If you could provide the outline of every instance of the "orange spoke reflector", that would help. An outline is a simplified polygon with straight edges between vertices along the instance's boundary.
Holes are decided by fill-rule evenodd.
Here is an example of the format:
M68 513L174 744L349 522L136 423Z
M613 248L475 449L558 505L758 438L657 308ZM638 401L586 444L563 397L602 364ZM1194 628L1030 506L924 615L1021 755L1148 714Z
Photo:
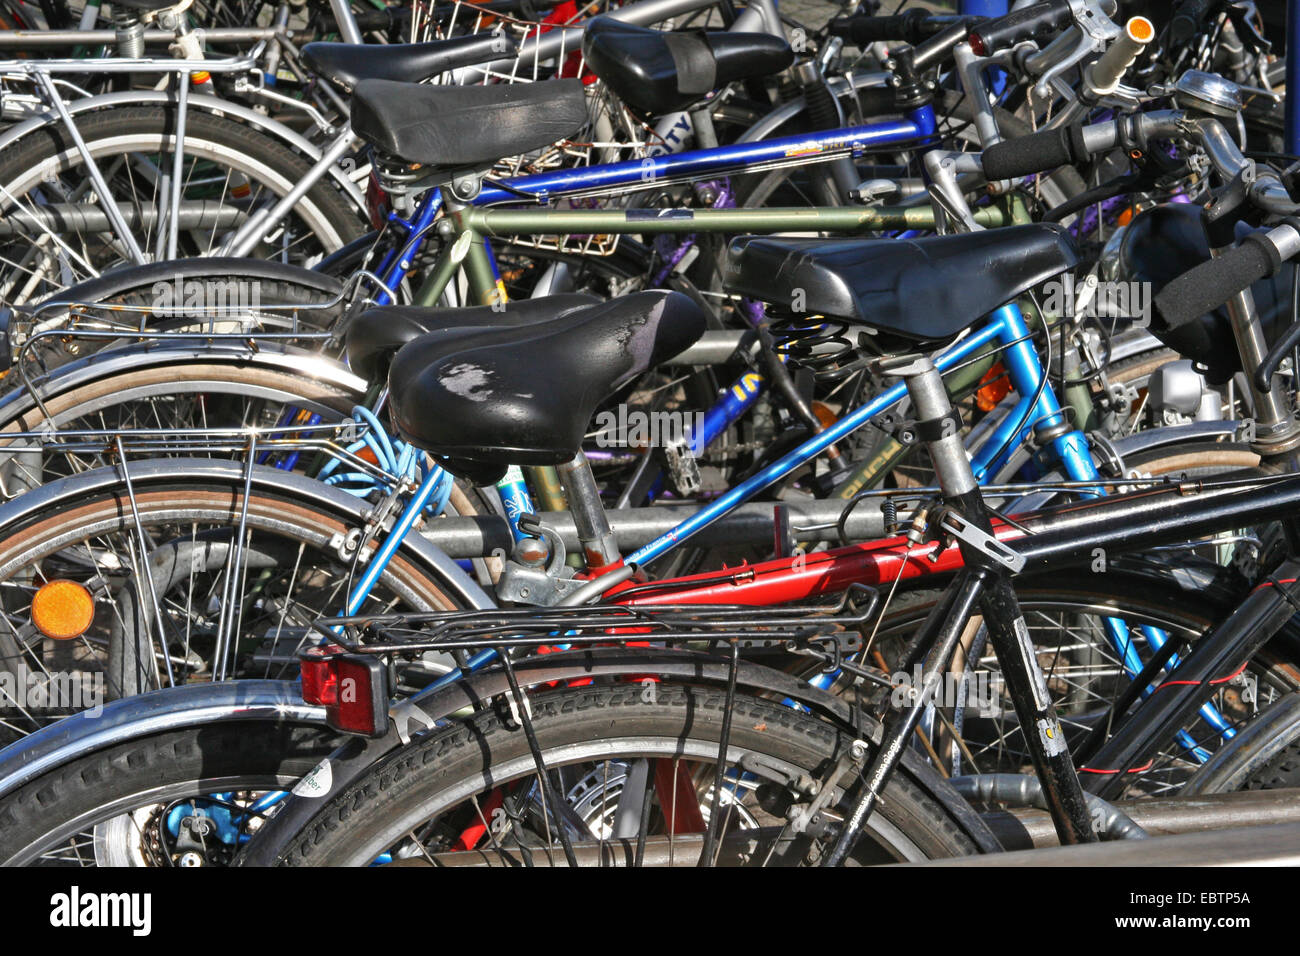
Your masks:
M91 594L82 584L66 579L49 581L36 592L31 605L31 617L33 625L46 637L57 640L67 640L79 637L89 629L94 617L94 600Z

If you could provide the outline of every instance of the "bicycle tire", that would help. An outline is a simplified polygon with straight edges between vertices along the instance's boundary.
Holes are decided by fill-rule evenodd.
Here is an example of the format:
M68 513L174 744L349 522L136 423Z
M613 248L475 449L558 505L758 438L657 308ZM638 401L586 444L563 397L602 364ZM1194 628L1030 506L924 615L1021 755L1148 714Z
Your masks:
M312 163L283 145L230 118L192 109L186 117L185 152L196 161L219 163L266 186L275 196L282 196L308 176ZM91 154L99 159L119 149L154 152L167 155L175 126L174 110L149 106L124 106L77 116L77 128ZM8 148L0 166L0 185L8 211L53 174L81 168L82 159L66 130L55 124L36 128ZM306 233L315 237L320 248L314 255L330 253L363 233L361 216L326 177L313 184L290 216ZM43 292L11 290L6 298L12 306L37 299L70 283L62 273L54 286L43 286ZM115 263L117 253L108 250L106 259L89 263L96 273ZM207 253L209 249L194 248L188 254ZM120 207L124 197L114 196ZM17 238L30 243L25 235Z
M185 728L102 748L33 779L0 801L0 866L34 865L59 848L60 857L47 861L53 864L80 862L102 865L130 865L132 846L104 846L106 829L112 841L126 843L130 834L111 824L145 806L227 791L265 791L289 788L337 746L340 737L320 726L279 720L275 721L240 721ZM79 844L93 842L90 855L76 853ZM237 847L213 847L214 852L233 854ZM161 828L165 822L153 819L147 829ZM180 865L179 854L175 854L169 865ZM145 865L149 858L142 854L137 865ZM76 858L68 860L61 854L72 852Z
M442 802L466 798L487 780L500 785L533 761L523 732L508 730L501 716L491 708L426 735L388 756L322 809L279 859L279 865L361 865L369 862ZM662 683L649 695L642 684L592 685L530 696L533 723L549 769L560 751L571 757L582 753L650 757L716 758L725 696L721 691ZM739 695L734 703L730 749L754 756L745 766L760 777L779 764L782 773L798 768L815 777L817 768L835 760L854 739L839 728L779 703ZM941 858L973 853L974 845L935 800L900 772L891 779L861 841L861 857L871 857L864 845L873 839L894 841L882 854L891 858ZM699 854L684 853L682 862L693 865ZM532 854L539 863L548 856L540 850ZM550 858L562 860L557 847Z

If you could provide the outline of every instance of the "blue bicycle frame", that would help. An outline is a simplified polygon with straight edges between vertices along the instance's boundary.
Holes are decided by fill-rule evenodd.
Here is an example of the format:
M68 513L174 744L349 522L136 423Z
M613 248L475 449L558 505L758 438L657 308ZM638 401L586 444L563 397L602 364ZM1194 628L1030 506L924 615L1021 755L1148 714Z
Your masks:
M629 190L680 181L702 179L734 172L754 172L803 157L818 157L820 161L888 146L926 142L937 132L933 108L928 105L909 112L907 119L646 158L513 178L504 184L510 188L487 185L472 202L480 206L520 203L522 193L542 202ZM407 242L387 254L375 270L385 288L377 291L377 302L385 305L405 279L443 205L441 190L433 189L422 200L410 221L390 213L389 221L407 232Z

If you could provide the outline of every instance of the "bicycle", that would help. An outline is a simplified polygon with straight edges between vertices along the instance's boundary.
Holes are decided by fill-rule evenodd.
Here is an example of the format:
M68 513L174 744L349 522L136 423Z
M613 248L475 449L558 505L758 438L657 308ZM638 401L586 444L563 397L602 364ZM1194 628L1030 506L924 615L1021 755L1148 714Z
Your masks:
M997 548L986 538L998 519L970 519L971 509L985 506L961 446L941 427L952 413L940 379L928 358L908 356L888 366L903 375L918 406L947 504L961 514L956 535L965 566L908 647L908 660L925 661L925 684L902 712L870 700L871 710L886 721L880 738L860 721L835 732L809 717L799 739L822 738L820 764L784 742L779 758L744 732L751 720L776 720L775 712L736 690L738 636L719 631L725 654L713 659L727 681L725 692L671 680L671 651L639 652L665 704L635 703L643 684L603 683L524 695L522 687L557 681L572 660L574 673L600 674L598 651L570 653L568 662L502 659L494 690L510 705L508 713L488 705L473 717L456 719L436 704L414 717L407 701L392 713L405 723L392 737L415 738L343 785L338 782L340 763L332 763L334 804L294 818L265 862L332 864L411 858L438 865L531 859L535 863L672 862L678 823L673 786L628 783L647 756L690 776L693 836L676 852L709 866L716 850L751 862L788 859L834 866L846 862L874 819L873 840L885 840L905 810L872 816L901 798L885 789L978 604L1014 700L1031 756L1062 844L1095 840L1089 807L1036 656L1025 645L1026 628L1008 580L1018 568L1059 569L1085 562L1094 544L1120 552L1261 518L1293 516L1297 477L1227 479L1082 503L1029 518L1008 535L1015 545ZM1172 642L1138 673L1112 711L1078 747L1096 769L1092 788L1103 795L1116 793L1162 737L1195 712L1216 681L1293 616L1295 560L1288 557L1225 619L1171 667L1154 695L1142 692L1174 656ZM366 661L418 649L505 649L533 638L591 647L630 639L699 640L679 607L665 607L663 618L586 608L540 616L491 614L330 621L335 649L307 655L307 665L319 669L304 685L324 700L335 662L350 661L353 675L382 674ZM1161 293L1160 308L1170 321L1196 316L1228 295L1248 296L1248 285L1300 251L1300 231L1283 224L1185 275ZM1279 215L1296 208L1275 178L1261 177L1248 197ZM1133 122L1148 135L1182 128L1181 119L1148 115ZM665 836L650 844L645 806L653 791ZM1121 121L1089 127L1094 149L1121 135ZM833 768L806 783L792 770L771 774L782 766ZM913 847L937 824L910 820ZM1296 430L1292 417L1288 436L1273 446L1286 456ZM607 709L627 714L610 736ZM335 701L335 721L359 716ZM713 626L703 606L694 610L700 627ZM754 615L750 633L762 635L766 618ZM826 635L810 614L805 634ZM652 742L659 733L676 748L661 751ZM701 723L698 713L717 711L719 722ZM1258 377L1266 381L1277 366L1265 362ZM280 829L273 817L257 839ZM460 756L468 744L476 753L471 765ZM374 737L390 728L376 722L367 731ZM380 715L363 693L368 718ZM616 821L639 820L629 832ZM345 805L349 826L338 826ZM684 707L698 715L686 724Z

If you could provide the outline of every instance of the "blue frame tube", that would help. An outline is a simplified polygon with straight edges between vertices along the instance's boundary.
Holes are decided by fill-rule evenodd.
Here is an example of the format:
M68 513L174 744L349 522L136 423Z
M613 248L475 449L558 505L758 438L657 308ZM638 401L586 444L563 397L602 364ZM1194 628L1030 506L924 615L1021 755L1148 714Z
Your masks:
M385 537L383 543L368 564L361 578L349 595L346 606L346 615L354 615L371 591L378 578L387 567L393 555L402 542L438 487L450 477L440 468L435 466L426 475L412 498L401 512L393 528Z
M999 339L1003 344L1002 360L1013 386L1022 399L1014 411L1001 422L987 442L972 458L972 467L978 481L985 482L1002 467L1035 427L1059 425L1066 420L1051 385L1045 387L1032 411L1027 408L1045 373L1033 343L1028 339L1029 329L1018 306L1013 303L994 310L993 319L999 330ZM1082 481L1098 478L1086 438L1079 430L1071 430L1051 441L1051 447L1071 480Z
M1292 92L1300 91L1300 0L1286 0L1286 49L1285 76L1287 93L1283 104L1285 124L1284 129L1284 149L1291 156L1300 155L1300 95L1292 96Z
M419 252L442 207L441 190L435 189L417 206L416 215L410 223L391 213L388 220L407 230L407 239L400 249L390 251L376 271L386 285L384 291L377 293L376 300L381 306L393 303L393 294L404 280L415 257Z
M932 107L926 106L910 112L907 119L700 150L514 178L508 182L513 189L547 200L582 191L638 184L651 184L664 179L679 177L703 177L756 164L789 159L797 155L849 150L856 152L927 139L935 133L936 123ZM485 186L473 203L477 206L520 202L519 195L497 187Z
M706 448L732 423L738 419L753 406L764 390L765 378L757 372L746 372L726 389L716 404L707 411L698 434L693 428L689 438L689 446L693 454L698 455Z
M1027 338L1003 350L1003 360L1016 391L1025 397L1002 423L981 450L1002 448L1007 436L1014 434L1011 450L1031 432L1035 424L1056 425L1065 420L1055 394L1049 384L1031 414L1026 416L1025 411L1045 372L1031 341ZM1079 430L1071 430L1051 441L1051 449L1071 480L1084 481L1099 478L1085 437ZM1128 625L1118 618L1106 618L1105 623L1108 638L1132 677L1139 673L1144 664L1128 636ZM995 318L1005 344L1028 335L1029 330L1017 305L1009 304L996 311ZM1234 733L1212 703L1208 702L1199 709L1204 721L1227 738ZM1152 651L1158 651L1169 638L1158 628L1145 626L1141 629ZM1178 739L1201 761L1207 760L1210 753L1197 745L1186 731L1179 731ZM975 475L982 483L993 468L1000 467L1000 460ZM1093 493L1099 497L1106 492L1098 487Z
M997 17L1007 15L1009 8L1008 0L959 0L958 7L959 13L964 16Z
M643 564L659 556L670 548L699 531L736 506L811 459L901 400L906 394L905 385L900 381L851 414L806 441L780 459L727 492L701 511L625 558L625 564ZM936 367L943 373L998 337L1002 330L1001 324L995 322L983 327L936 359Z

